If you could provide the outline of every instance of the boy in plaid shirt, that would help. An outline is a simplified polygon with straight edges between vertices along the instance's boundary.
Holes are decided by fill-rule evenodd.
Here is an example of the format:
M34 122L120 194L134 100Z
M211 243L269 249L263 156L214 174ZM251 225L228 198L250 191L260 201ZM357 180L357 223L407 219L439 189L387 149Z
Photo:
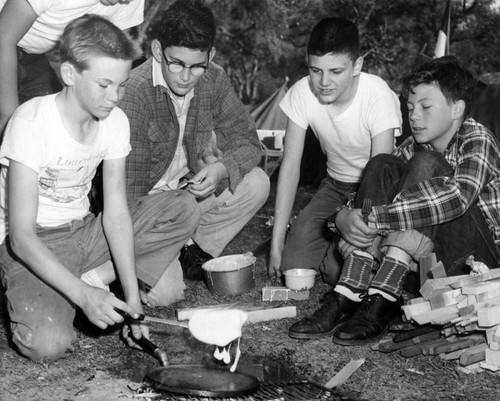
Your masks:
M306 338L333 333L333 342L343 345L360 345L379 339L384 333L391 321L400 314L401 296L404 282L412 264L433 251L443 263L448 275L463 274L469 272L465 262L470 255L492 268L499 265L500 226L500 151L498 142L486 127L467 117L475 84L472 74L462 67L454 57L446 56L432 61L420 67L405 80L404 87L412 133L391 155L379 155L368 162L353 208L343 207L332 216L330 228L342 235L341 247L346 258L340 278L329 298L317 312L292 326L290 333L293 337ZM361 209L364 199L370 199L373 205L368 215L364 217Z

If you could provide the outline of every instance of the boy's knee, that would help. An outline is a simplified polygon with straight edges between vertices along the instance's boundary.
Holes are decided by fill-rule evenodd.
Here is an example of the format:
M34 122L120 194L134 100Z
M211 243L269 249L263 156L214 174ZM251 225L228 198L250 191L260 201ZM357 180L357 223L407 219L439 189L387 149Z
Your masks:
M13 325L12 332L12 340L21 354L34 361L42 361L47 362L54 361L60 358L67 352L73 350L72 343L76 337L75 333L71 327L65 328L52 325L48 326L38 326L36 332L23 325Z
M449 170L451 173L451 168L446 160L443 155L438 152L434 151L426 150L418 152L408 161L408 168L412 171L418 172L421 175L425 175L432 176L436 174L444 173Z
M250 196L259 207L263 205L266 201L269 195L270 189L270 180L267 174L260 168L256 167L249 172L245 177L245 179L249 188Z
M160 207L164 212L158 220L157 224L165 224L169 225L173 223L194 230L198 227L201 216L201 211L195 197L185 191L175 191L162 198Z

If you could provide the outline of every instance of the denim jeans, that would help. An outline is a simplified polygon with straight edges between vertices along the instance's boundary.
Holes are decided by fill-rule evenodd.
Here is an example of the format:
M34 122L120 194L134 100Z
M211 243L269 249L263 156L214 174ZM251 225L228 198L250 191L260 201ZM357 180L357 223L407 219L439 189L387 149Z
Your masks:
M498 266L500 258L491 233L483 216L477 205L473 204L463 215L453 220L437 225L390 233L382 242L381 247L397 246L406 251L417 260L427 252L423 243L427 237L433 244L437 260L442 262L448 275L466 274L471 270L465 263L468 256L473 255L476 261L481 261L492 268ZM425 179L439 176L452 175L453 171L443 155L437 152L423 151L418 153L410 160L406 162L392 155L379 155L371 159L367 165L355 202L355 207L361 207L364 198L371 199L373 205L390 204L396 195L404 189L412 186ZM415 232L420 233L419 240L415 241Z
M6 292L7 306L11 322L12 339L22 354L33 360L55 360L70 348L75 338L73 323L75 315L75 306L64 296L40 280L11 250L8 238L0 246L0 276ZM200 218L196 202L192 196L182 191L170 191L140 198L130 206L134 231L137 276L145 282L152 285L160 278L178 255L180 250L187 240L192 236ZM103 230L102 217L90 214L83 220L78 220L56 227L46 228L38 227L37 235L64 265L71 272L77 277L109 260L111 256Z
M340 182L328 176L322 181L318 190L309 203L300 213L292 225L286 240L282 261L280 269L283 271L295 268L305 268L314 269L321 272L325 281L332 284L336 282L341 270L338 262L337 239L328 230L326 226L327 219L332 215L336 208L346 204L351 194L358 190L358 184Z

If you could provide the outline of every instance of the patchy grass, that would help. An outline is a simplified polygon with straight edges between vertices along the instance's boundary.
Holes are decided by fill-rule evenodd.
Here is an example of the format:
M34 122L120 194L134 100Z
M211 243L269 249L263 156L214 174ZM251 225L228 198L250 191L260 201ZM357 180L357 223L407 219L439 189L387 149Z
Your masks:
M343 384L338 388L339 392L353 398L371 400L500 400L500 376L488 372L468 375L456 372L454 362L444 362L435 356L422 356L406 359L394 353L386 354L371 350L369 346L355 347L344 347L333 344L330 338L298 341L288 337L288 329L295 319L283 319L274 321L244 325L241 345L242 355L240 366L248 369L263 366L264 370L255 374L262 380L270 377L282 380L308 379L323 385L351 360L365 358L365 363ZM145 353L128 348L119 338L118 330L103 332L94 331L83 323L79 329L75 350L64 358L48 365L27 361L11 349L0 350L0 401L23 400L117 400L130 399L138 394L134 390L149 370L159 366L158 361ZM267 284L267 253L258 256L256 267L256 287L248 293L237 297L219 297L209 292L203 283L189 281L184 300L174 306L147 310L147 314L174 319L176 308L182 308L241 301L258 305L270 305L261 301L261 288ZM210 363L213 349L195 340L186 329L151 323L151 340L166 350L171 364L191 364ZM242 253L252 250L271 235L272 228L265 224L273 213L274 191L268 202L247 226L227 247L225 254ZM283 304L297 306L298 319L313 312L329 286L317 281L307 301L289 301ZM295 208L299 210L311 199L313 188L300 187ZM272 303L277 307L281 303Z

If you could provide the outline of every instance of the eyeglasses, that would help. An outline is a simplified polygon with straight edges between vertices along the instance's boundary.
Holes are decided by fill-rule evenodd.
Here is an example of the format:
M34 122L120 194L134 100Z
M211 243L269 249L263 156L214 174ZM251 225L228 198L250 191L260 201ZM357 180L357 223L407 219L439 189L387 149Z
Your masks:
M208 59L206 66L197 64L188 66L181 62L174 62L167 59L163 51L161 53L169 71L175 74L181 73L184 69L188 69L193 76L199 76L203 75L208 68Z

